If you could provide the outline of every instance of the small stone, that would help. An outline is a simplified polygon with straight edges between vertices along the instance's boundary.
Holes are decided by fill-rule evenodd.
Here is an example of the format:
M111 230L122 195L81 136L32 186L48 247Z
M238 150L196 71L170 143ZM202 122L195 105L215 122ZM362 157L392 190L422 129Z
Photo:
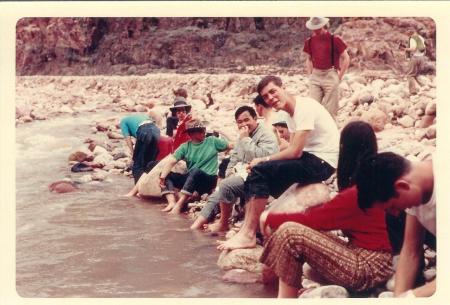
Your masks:
M56 181L49 185L49 189L51 192L62 193L66 193L73 192L78 190L75 185L72 182L68 181Z
M403 127L406 128L413 127L415 122L413 118L408 115L406 115L396 121Z
M240 284L255 283L262 282L261 274L254 273L243 269L233 269L228 271L223 275L222 279L226 282L238 283Z
M426 281L430 281L434 279L436 276L436 269L437 268L433 267L429 269L428 269L423 272L424 278L425 276Z
M436 125L433 125L429 126L426 132L426 138L429 139L435 139L436 137Z
M349 294L347 290L343 287L335 285L327 285L329 286L324 286L305 291L305 292L301 294L299 298L348 298Z
M394 296L393 292L391 291L383 291L385 292L381 292L378 296L378 298L393 298Z

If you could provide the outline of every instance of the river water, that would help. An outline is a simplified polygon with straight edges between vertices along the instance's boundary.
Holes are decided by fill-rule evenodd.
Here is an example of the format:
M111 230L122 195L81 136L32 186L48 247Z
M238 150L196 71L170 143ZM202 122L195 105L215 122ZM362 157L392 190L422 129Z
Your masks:
M191 232L188 228L191 220L178 216L169 216L160 212L161 205L135 198L129 199L118 196L127 192L132 185L132 179L121 175L110 175L107 180L80 185L80 191L66 194L49 193L48 184L66 177L76 178L84 173L71 173L66 159L72 151L83 144L85 138L96 138L90 131L90 122L107 117L112 113L90 113L73 117L69 116L20 125L16 130L16 290L21 297L172 297L180 298L199 297L223 298L273 297L277 294L273 289L260 284L240 284L226 283L221 280L223 273L216 264L219 253L215 248L216 238L200 232Z

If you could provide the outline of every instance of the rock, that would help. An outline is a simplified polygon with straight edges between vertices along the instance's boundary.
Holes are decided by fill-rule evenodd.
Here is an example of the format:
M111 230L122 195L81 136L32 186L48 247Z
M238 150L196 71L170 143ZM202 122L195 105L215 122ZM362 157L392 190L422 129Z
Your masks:
M251 283L258 283L262 282L262 279L261 274L254 273L243 269L234 269L227 271L223 277L222 278L225 282L229 282L242 284Z
M308 290L301 294L299 298L348 298L349 294L346 289L340 286L334 285L329 285L327 286L323 286L309 290Z
M31 116L27 115L20 117L20 119L18 119L25 123L28 123L33 121L33 118Z
M433 267L429 269L428 269L423 272L423 274L427 282L431 281L432 280L436 277L436 269L437 268Z
M66 193L73 192L78 190L74 183L73 183L69 181L56 181L49 185L49 189L51 192L62 193Z
M375 99L373 95L371 93L365 92L365 93L360 95L359 98L359 104L371 104Z
M82 151L78 151L71 153L68 158L68 161L74 161L78 162L91 161L92 159L92 154L91 156L88 152Z
M62 113L72 113L74 112L73 109L66 105L63 105L63 106L59 108L59 112Z
M28 104L22 103L16 103L15 109L16 113L16 119L26 116L28 116L32 117L31 114L31 109Z
M75 180L79 183L87 183L92 181L93 180L91 175L84 175L80 177Z
M378 132L383 130L387 122L387 115L383 112L377 108L373 108L363 113L360 119L366 122L371 125L375 132Z
M97 145L96 145L93 151L94 156L97 156L105 154L109 154L109 152L104 147Z
M122 139L124 138L122 134L117 132L109 131L107 133L107 137L110 139Z
M295 184L290 187L277 199L273 201L270 205L270 211L285 212L289 212L300 211L304 210L309 207L328 201L330 198L330 192L328 187L325 184L319 183L304 186L300 186L297 184Z
M94 158L93 163L105 166L113 161L113 157L108 153L106 153L98 155Z
M390 291L394 291L395 283L395 279L393 275L386 283L386 289Z
M430 126L434 123L435 116L433 115L429 115L425 114L421 119L418 127L421 128L426 128Z
M392 291L383 291L385 292L381 292L378 296L378 298L394 298L394 295Z
M128 158L128 154L122 151L118 152L113 154L113 159L116 160L124 158Z
M237 249L229 251L222 251L218 259L217 265L223 270L240 269L248 270L246 271L261 273L263 269L263 264L259 263L259 257L261 256L263 249L260 245L255 248L247 249Z
M105 122L101 122L96 125L96 130L102 132L108 131L109 129L109 124Z
M120 169L126 169L127 167L127 163L123 161L118 160L114 161L113 161L109 164L113 166L113 168Z
M435 139L436 137L436 126L435 124L430 126L429 126L426 132L426 138L431 139Z
M80 162L75 164L71 167L71 171L74 172L82 172L93 171L94 169L88 165L84 163Z
M437 101L433 100L426 105L425 112L426 115L435 116L436 114L436 102Z
M302 287L306 289L312 289L317 288L321 286L320 284L311 280L307 278L304 278L302 281Z
M411 116L407 115L406 115L396 121L403 127L406 128L413 127L415 122L413 118Z
M108 174L108 172L104 171L98 171L94 172L91 176L92 180L97 181L103 181L107 178Z

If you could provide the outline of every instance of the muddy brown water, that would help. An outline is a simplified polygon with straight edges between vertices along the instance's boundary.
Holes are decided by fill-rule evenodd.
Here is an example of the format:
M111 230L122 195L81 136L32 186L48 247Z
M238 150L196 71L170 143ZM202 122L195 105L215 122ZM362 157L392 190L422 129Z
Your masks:
M128 199L118 196L127 192L132 185L132 179L121 175L110 175L106 181L81 184L79 193L55 194L48 191L48 184L66 177L77 178L85 173L71 173L67 161L70 152L82 145L85 138L97 138L106 143L106 136L101 134L95 136L90 133L90 122L111 116L107 113L91 113L75 116L68 116L21 125L16 128L16 291L22 297L165 297L258 298L273 297L277 294L273 287L266 287L261 284L245 284L225 283L221 278L224 273L216 265L219 253L215 248L215 237L199 232L191 232L188 228L191 221L184 217L164 215L160 210L162 205L137 199Z

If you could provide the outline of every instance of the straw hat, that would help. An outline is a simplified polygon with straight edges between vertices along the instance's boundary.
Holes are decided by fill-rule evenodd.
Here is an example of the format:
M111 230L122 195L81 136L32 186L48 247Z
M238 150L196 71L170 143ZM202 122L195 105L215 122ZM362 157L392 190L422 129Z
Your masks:
M326 25L329 21L329 18L323 17L310 17L310 18L306 23L306 27L310 30L316 30L321 28Z

